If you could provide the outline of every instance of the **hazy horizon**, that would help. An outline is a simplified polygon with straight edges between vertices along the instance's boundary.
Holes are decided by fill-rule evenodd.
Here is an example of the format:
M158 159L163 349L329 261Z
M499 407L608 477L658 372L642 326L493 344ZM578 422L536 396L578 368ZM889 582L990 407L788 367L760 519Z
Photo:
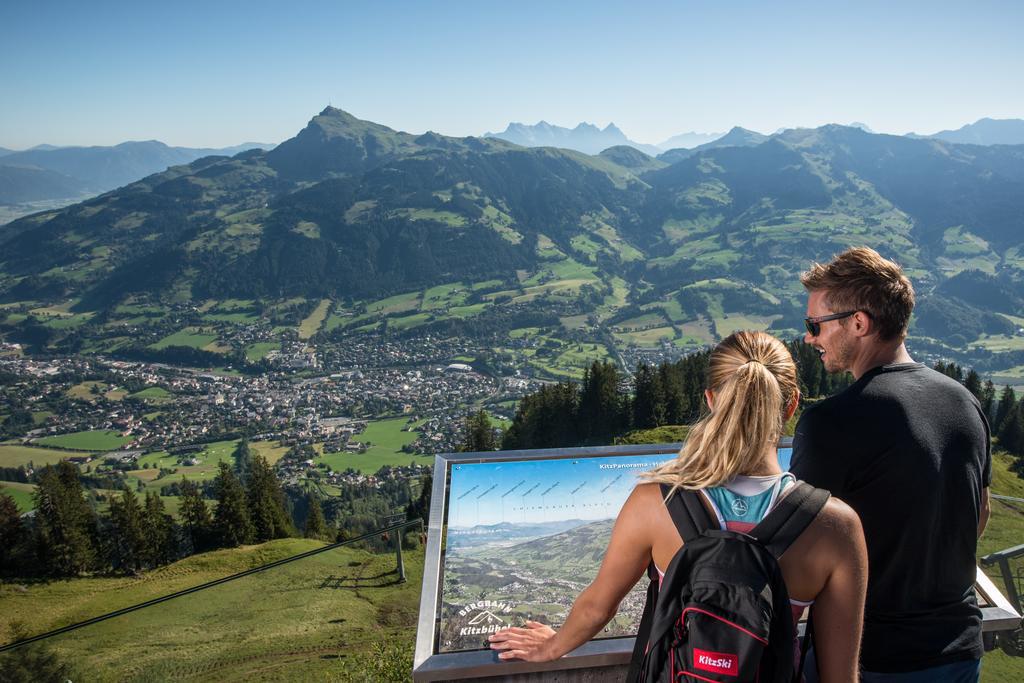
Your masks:
M312 2L298 10L230 1L214 4L138 5L117 0L97 6L58 0L42 7L25 3L0 6L0 22L8 31L0 46L5 107L0 112L0 147L19 150L39 145L90 146L154 139L176 147L225 147L247 142L280 142L292 136L329 103L362 118L412 133L435 132L459 137L501 131L511 122L547 122L571 129L584 120L602 128L612 121L633 141L654 145L682 132L724 132L737 125L765 133L787 128L859 121L877 132L931 134L988 118L1024 118L1024 89L1019 87L1024 48L1017 29L1024 21L1024 4L980 1L966 11L958 4L913 1L894 5L874 0L843 8L802 1L768 5L747 0L680 3L658 2L636 8L601 2L555 4L524 1L513 6L480 6L470 2L388 4Z

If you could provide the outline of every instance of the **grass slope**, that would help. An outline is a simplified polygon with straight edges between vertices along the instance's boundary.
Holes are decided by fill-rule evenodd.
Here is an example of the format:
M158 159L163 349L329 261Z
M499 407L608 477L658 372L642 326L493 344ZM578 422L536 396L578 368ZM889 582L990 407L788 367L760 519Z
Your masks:
M214 680L223 681L284 680L297 681L338 679L345 656L368 649L371 642L413 640L423 563L423 552L406 552L407 583L396 584L394 554L341 548L87 627L47 640L48 646L89 674L90 681ZM22 586L0 583L0 640L8 642L13 621L21 622L29 633L38 633L322 546L320 542L301 539L285 539L261 545L218 551L195 556L138 577L91 578Z

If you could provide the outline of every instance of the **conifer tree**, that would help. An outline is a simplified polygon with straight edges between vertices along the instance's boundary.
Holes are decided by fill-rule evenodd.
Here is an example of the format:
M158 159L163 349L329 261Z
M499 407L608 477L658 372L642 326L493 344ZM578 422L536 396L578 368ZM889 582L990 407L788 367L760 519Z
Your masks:
M979 400L981 403L982 410L987 418L991 423L994 419L995 397L996 393L994 385L991 379L985 381Z
M981 401L983 393L983 387L978 373L972 368L966 374L963 382L966 389L976 398Z
M111 561L113 565L126 571L140 571L146 559L145 554L146 541L142 509L134 492L126 486L120 496L111 499L109 515L111 524L110 535Z
M632 418L633 426L638 429L647 429L657 427L667 423L666 397L663 382L668 373L657 370L653 370L645 363L640 363L637 368L635 376L635 396L632 406Z
M97 559L96 519L84 497L75 466L65 460L55 467L47 465L40 473L34 495L36 512L35 519L35 548L40 567L45 573L61 576L73 576L93 568Z
M250 473L252 469L252 452L246 439L241 439L233 452L234 469L236 474L243 485L247 484Z
M21 519L19 510L16 501L10 496L0 491L0 573L17 573L21 568L22 556L27 538L27 530Z
M613 363L596 361L585 371L577 418L580 429L580 435L585 443L610 443L611 439L624 427L623 403L618 390L619 371Z
M219 465L219 472L214 482L214 488L218 503L214 516L213 528L219 545L226 547L233 547L252 542L254 530L249 514L245 491L231 467L222 461Z
M314 495L310 494L308 500L308 512L305 527L304 534L306 538L322 539L327 537L326 529L326 525L319 499Z
M177 531L172 517L166 513L163 501L159 494L150 490L146 494L143 524L145 542L144 547L144 562L151 567L160 566L171 562L177 557Z
M459 448L464 452L474 452L495 450L497 446L494 430L487 412L481 409L475 413L471 413L466 416L464 421L463 442Z
M1014 391L1011 386L1006 386L1002 392L1000 398L996 411L995 418L991 426L992 432L998 434L1002 432L1004 423L1009 415L1010 415L1016 410L1017 402Z
M418 518L422 519L425 526L429 521L429 513L433 482L433 475L426 475L420 482L420 492L417 498L409 503L406 510L407 519L411 520Z
M191 553L200 552L210 549L212 521L209 510L205 500L201 496L198 487L195 482L183 479L180 485L181 496L180 511L184 539Z
M673 425L681 425L691 421L689 417L690 411L690 404L684 388L684 378L682 372L673 370L673 365L664 362L658 369L658 374L665 399L664 418L664 424Z
M254 531L254 541L260 542L287 537L294 534L294 526L286 509L284 496L273 470L261 455L257 454L251 457L251 466L246 491L249 515Z
M999 445L1004 449L1012 454L1018 455L1024 451L1024 415L1022 415L1022 407L1024 407L1024 402L1019 402L1004 419L1000 426L1000 429L998 433Z

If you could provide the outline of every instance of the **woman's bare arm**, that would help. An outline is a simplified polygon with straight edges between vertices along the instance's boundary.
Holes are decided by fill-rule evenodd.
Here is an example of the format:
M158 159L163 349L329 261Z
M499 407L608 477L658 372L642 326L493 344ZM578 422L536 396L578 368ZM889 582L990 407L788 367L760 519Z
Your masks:
M858 664L868 572L867 552L860 520L856 513L844 503L832 498L823 522L828 525L822 550L833 559L832 570L824 587L814 601L814 642L820 680L824 683L855 683L858 679Z
M549 627L535 622L527 622L526 626L505 629L490 636L491 648L501 651L500 659L521 659L529 661L548 661L559 658L588 641L604 627L615 614L622 599L637 582L651 560L650 510L652 502L660 503L657 484L636 487L623 506L616 521L601 567L595 579L577 598L563 627L557 633Z

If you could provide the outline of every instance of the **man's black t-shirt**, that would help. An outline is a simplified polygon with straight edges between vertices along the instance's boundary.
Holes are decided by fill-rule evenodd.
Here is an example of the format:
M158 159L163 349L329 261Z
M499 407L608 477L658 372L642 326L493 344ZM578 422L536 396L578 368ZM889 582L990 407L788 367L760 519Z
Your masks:
M861 661L863 670L881 672L912 671L982 656L981 616L974 593L976 545L982 490L990 484L991 466L988 425L977 400L955 380L915 362L878 367L868 372L846 390L806 409L796 428L791 470L801 479L832 492L860 514L869 553L869 576Z

